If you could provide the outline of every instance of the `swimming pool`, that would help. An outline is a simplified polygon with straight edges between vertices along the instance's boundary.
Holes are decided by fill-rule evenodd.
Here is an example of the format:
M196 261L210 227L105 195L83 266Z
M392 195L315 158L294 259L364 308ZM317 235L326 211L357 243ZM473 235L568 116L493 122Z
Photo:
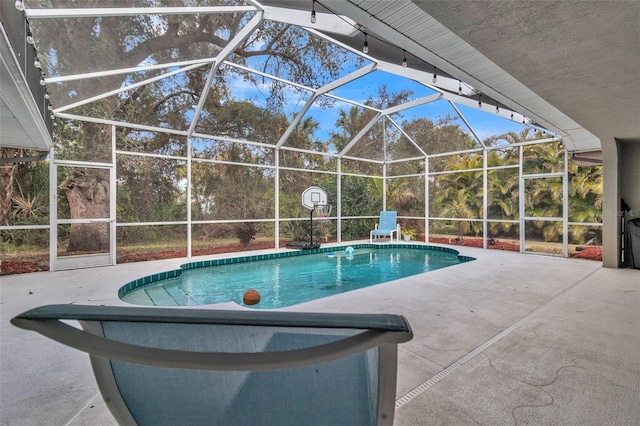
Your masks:
M270 254L195 262L182 265L181 269L153 275L128 283L119 290L119 299L131 304L153 306L186 306L236 302L242 305L243 295L249 289L256 289L261 295L260 303L251 307L261 309L280 308L345 292L469 261L475 258L459 255L457 251L449 248L414 244L359 244L355 245L300 251L288 251ZM347 247L353 247L353 253L349 254Z

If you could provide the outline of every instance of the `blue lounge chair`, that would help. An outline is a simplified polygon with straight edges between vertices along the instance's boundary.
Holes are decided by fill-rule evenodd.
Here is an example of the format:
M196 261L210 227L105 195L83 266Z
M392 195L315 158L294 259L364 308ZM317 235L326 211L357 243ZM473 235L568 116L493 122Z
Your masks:
M388 236L390 237L391 241L393 241L393 234L396 233L396 238L399 242L400 236L400 226L397 222L397 211L381 211L380 214L379 223L375 224L375 229L370 232L370 242L373 242L373 237Z
M48 305L28 311L10 320L15 326L35 331L61 343L89 353L91 362L100 391L112 414L120 424L163 425L392 425L394 416L397 367L397 344L412 339L410 326L404 317L390 314L340 314L273 311L248 311L67 305ZM83 329L70 325L68 320L78 320Z

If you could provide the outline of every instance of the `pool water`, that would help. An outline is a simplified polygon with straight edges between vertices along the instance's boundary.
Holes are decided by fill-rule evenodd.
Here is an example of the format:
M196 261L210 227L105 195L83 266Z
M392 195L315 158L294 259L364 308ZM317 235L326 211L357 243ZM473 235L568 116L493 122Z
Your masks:
M470 259L459 256L455 250L433 250L425 245L422 249L408 248L355 248L352 254L344 250L303 255L190 269L186 270L174 278L164 279L120 295L123 301L139 305L164 306L185 306L235 302L242 305L243 294L249 289L256 289L260 294L262 300L252 308L263 309L281 308L373 285L454 265Z

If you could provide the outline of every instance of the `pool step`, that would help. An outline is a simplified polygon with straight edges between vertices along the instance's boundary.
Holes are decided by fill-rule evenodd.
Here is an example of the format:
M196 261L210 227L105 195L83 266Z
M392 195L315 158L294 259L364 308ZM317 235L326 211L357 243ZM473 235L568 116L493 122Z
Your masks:
M159 306L179 306L177 302L171 296L164 287L160 286L153 286L146 289L145 288L145 292L152 301L154 305Z

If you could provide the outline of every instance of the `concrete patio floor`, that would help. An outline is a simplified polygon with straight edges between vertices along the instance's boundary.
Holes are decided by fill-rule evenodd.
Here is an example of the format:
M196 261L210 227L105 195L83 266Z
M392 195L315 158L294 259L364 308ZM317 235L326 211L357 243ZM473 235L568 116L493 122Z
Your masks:
M403 314L410 320L415 337L400 347L395 425L473 425L546 424L577 425L640 425L640 270L603 268L599 262L460 247L460 254L476 257L475 261L287 308L299 311L349 312L385 312ZM173 269L191 259L174 259L88 269L0 277L0 425L107 425L116 424L98 392L87 355L33 333L15 328L8 322L14 315L43 304L68 303L122 305L116 296L118 287L141 276Z

